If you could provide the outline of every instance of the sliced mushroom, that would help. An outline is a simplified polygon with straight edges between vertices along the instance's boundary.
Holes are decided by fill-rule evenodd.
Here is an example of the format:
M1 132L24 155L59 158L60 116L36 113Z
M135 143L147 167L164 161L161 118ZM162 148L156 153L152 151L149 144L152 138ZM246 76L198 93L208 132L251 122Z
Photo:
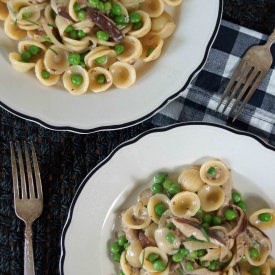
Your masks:
M142 248L145 248L151 246L157 246L157 245L154 239L150 238L147 236L146 235L143 231L139 231L138 236L139 239L141 244Z
M173 218L172 221L175 226L187 237L191 237L192 236L198 239L203 241L207 241L205 236L201 230L202 226L198 223L182 218ZM210 229L204 229L208 236L211 243L215 244L219 246L226 246L228 242L228 238L224 232L220 230Z

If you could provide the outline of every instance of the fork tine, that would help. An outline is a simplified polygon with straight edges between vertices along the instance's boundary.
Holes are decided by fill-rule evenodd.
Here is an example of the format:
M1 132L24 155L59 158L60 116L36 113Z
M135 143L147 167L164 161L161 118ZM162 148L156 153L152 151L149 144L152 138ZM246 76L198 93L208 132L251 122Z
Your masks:
M232 87L235 82L236 79L240 73L245 63L243 59L242 59L234 72L229 83L228 84L220 101L216 109L217 112L219 108L223 101L226 97L230 91Z
M23 159L22 157L22 153L19 142L17 142L16 147L18 154L19 169L20 173L21 188L22 198L27 198L27 194L26 181L24 169Z
M44 198L43 197L42 185L41 180L39 168L37 158L33 144L31 144L32 156L33 160L34 170L35 177L37 190L37 197L40 199Z
M27 142L24 142L24 146L25 156L27 171L29 187L29 192L30 198L35 198L34 185L32 174L32 170L31 166L30 159L27 146L26 143Z
M249 77L240 93L235 101L235 102L230 111L228 115L229 118L231 115L232 114L239 103L241 99L250 86L257 75L258 71L257 71L253 69L253 71L252 71L250 76Z
M222 115L226 109L231 102L233 98L240 88L240 87L251 70L251 66L249 66L247 65L242 73L240 78L237 83L234 89L226 103L221 113Z
M18 180L18 176L16 162L14 148L13 142L11 140L10 144L11 158L12 173L13 181L13 186L14 198L17 199L19 198L19 191Z
M262 73L260 73L257 78L250 90L246 97L242 103L239 109L233 119L233 123L236 120L243 109L254 93L256 89L257 88L264 77L265 75Z

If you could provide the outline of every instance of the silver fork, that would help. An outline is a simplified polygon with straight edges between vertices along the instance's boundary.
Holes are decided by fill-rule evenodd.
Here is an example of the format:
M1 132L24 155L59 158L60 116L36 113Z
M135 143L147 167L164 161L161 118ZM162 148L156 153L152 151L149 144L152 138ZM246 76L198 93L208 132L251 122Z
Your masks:
M233 119L233 123L235 121L243 109L254 93L256 89L259 85L266 75L273 61L270 49L272 45L275 41L275 28L265 45L257 46L251 46L245 54L241 60L225 90L220 102L215 110L217 111L225 98L227 97L232 89L234 84L236 83L234 88L226 103L221 113L222 115L236 94L240 90L239 94L232 107L228 115L230 117L243 97L244 97L242 104L237 111ZM247 91L247 95L245 97L243 96Z
M18 175L15 152L13 142L10 142L11 158L12 173L13 181L14 201L14 205L16 214L20 219L24 221L25 225L25 237L24 260L24 275L35 275L33 252L32 235L32 224L34 220L38 218L41 214L43 209L43 196L42 187L39 169L36 155L34 147L32 144L30 145L33 164L33 172L32 170L30 158L27 145L24 141L25 161L27 173L27 180L26 178L23 159L22 155L22 151L18 142L17 141L16 147L18 158L18 162L20 177ZM34 172L35 182L33 179L33 174Z

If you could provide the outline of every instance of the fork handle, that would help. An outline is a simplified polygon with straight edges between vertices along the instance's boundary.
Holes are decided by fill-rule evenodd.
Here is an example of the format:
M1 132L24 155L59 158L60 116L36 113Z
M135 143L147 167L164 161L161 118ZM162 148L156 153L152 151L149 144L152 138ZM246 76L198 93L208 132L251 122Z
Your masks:
M275 44L275 28L269 37L266 43L266 45L269 49L273 44L274 42Z
M24 275L35 275L34 264L33 250L32 235L32 225L28 223L26 223L25 232L25 239L24 258Z

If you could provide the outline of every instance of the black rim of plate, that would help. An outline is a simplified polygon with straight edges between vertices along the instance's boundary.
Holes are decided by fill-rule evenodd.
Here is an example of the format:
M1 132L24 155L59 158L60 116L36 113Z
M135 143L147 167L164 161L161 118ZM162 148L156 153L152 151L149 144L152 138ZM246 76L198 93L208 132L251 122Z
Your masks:
M182 123L178 123L163 127L155 128L149 130L144 132L132 139L123 143L118 146L101 162L93 169L89 172L82 182L77 190L70 207L68 217L63 228L61 238L61 248L60 267L60 271L61 275L64 275L64 265L66 253L65 246L65 237L68 229L71 223L75 205L79 196L80 196L82 190L91 177L109 161L110 161L115 154L122 148L135 143L144 137L150 134L155 133L164 132L180 127L196 125L197 126L208 126L218 128L220 128L241 136L246 136L253 139L257 141L266 148L271 150L275 152L275 147L272 146L259 137L253 134L243 131L232 128L224 125L212 123L204 122L184 122Z
M179 96L181 92L185 90L190 83L195 74L201 70L205 63L207 59L208 54L218 32L222 16L223 4L223 0L219 0L219 7L217 19L215 27L212 35L206 47L205 53L202 61L197 68L193 71L184 85L179 91L169 97L159 106L154 110L146 115L138 119L129 122L116 125L104 126L94 128L90 129L80 129L68 126L54 126L34 117L26 115L15 110L11 108L2 102L0 100L0 106L11 113L19 117L38 124L48 129L58 131L66 131L73 132L81 134L86 134L93 133L98 131L111 130L116 130L126 128L135 125L148 119L158 112L161 109L165 106L171 101L175 99Z

